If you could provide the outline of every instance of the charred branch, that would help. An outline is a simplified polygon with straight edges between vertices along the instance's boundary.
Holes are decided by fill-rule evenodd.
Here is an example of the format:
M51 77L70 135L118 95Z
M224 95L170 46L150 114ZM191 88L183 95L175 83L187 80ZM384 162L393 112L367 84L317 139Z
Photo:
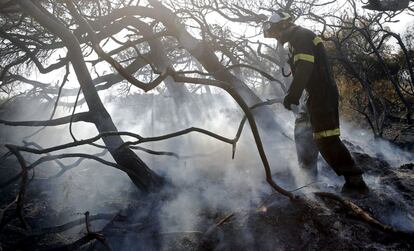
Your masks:
M161 83L167 76L167 71L163 72L159 77L149 84L144 83L140 81L134 77L130 74L128 72L123 66L106 53L104 51L99 44L99 41L95 35L95 32L89 23L80 15L71 1L67 0L66 3L71 13L82 27L87 30L89 37L91 40L93 47L97 54L117 70L119 73L121 75L130 82L130 83L146 92L153 89Z
M316 192L315 194L320 197L328 199L333 200L340 203L342 205L347 209L354 213L359 219L383 231L406 236L413 236L414 234L413 232L407 232L396 229L388 225L382 223L377 220L364 210L354 203L341 197L337 195L332 193L322 192Z
M234 90L230 85L225 82L220 81L216 80L187 77L175 74L173 77L177 82L201 84L209 85L219 87L223 89L230 94L239 105L245 114L251 128L255 141L256 145L264 167L266 176L266 180L272 188L273 188L278 192L292 199L296 199L296 196L289 192L285 190L275 183L272 177L270 166L265 153L264 149L259 132L258 128L253 115L249 107L237 91Z
M49 126L56 126L68 124L72 121L73 122L86 122L93 123L95 122L93 117L91 113L89 112L81 112L83 113L74 114L70 116L63 117L55 119L40 121L14 121L0 120L0 124L3 124L9 126L24 126L28 127Z
M366 9L378 11L397 11L402 10L408 7L411 0L368 0L368 4L361 6Z

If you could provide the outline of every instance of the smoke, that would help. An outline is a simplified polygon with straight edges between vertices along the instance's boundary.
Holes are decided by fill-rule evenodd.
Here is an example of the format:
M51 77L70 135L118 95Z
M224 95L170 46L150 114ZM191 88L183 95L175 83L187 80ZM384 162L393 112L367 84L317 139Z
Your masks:
M249 126L246 125L236 149L235 159L231 159L232 151L232 146L207 136L197 133L192 133L160 142L154 142L143 145L154 150L171 151L179 155L180 159L164 156L155 156L144 153L138 153L151 168L168 179L176 188L173 193L169 192L169 198L160 205L157 216L161 233L195 231L204 232L216 219L206 220L206 216L223 212L237 212L254 209L258 206L265 196L273 192L265 182L264 169ZM234 138L236 132L243 115L235 102L228 96L221 94L212 94L214 96L200 95L197 100L204 114L193 117L187 113L188 120L181 119L185 115L175 113L177 109L172 99L156 95L147 97L154 106L148 110L148 105L128 106L120 103L110 107L111 112L123 110L122 115L114 115L115 120L123 119L122 123L116 123L126 130L140 130L141 136L161 135L194 126L209 130L227 138ZM261 132L275 181L292 190L297 187L292 178L286 179L290 172L290 168L296 160L293 142L285 137L281 138L276 131L268 134ZM137 102L144 96L138 95L133 99Z
M368 130L359 128L346 122L342 121L341 126L343 137L359 147L361 151L384 160L394 167L397 167L403 164L410 163L414 161L414 157L412 153L404 150L393 145L390 142L380 138L375 138L372 132Z
M61 167L54 161L46 162L36 167L33 174L35 179L27 187L28 193L26 197L28 211L37 210L40 204L45 203L47 214L42 216L37 223L46 221L48 226L61 224L80 217L88 210L92 213L109 212L115 212L127 203L122 196L129 193L132 187L129 178L123 173L115 169L90 160L83 160L79 166L74 167L56 178L50 178L61 172ZM38 148L30 143L35 142L40 147L45 148L73 141L69 133L69 125L48 127L28 138L27 136L32 134L40 129L39 127L15 127L0 125L2 144L9 144L24 145L23 141L28 143L31 148ZM40 120L48 120L52 111L52 105L38 100L19 100L11 104L7 114L1 118L13 121ZM94 136L97 132L93 124L83 123L73 123L74 136L79 140ZM88 146L83 146L54 152L51 154L68 153L77 153L100 154L103 150ZM59 107L54 118L66 116L71 114L71 109ZM42 155L28 154L24 153L25 160L29 163L36 161ZM69 166L76 162L76 159L64 159L59 161L65 166ZM87 106L83 105L77 108L77 112L85 111ZM6 167L16 169L16 175L20 168L14 165ZM107 160L114 161L107 155L101 157ZM3 182L12 177L2 177ZM63 101L74 102L70 98ZM44 227L43 223L35 227ZM8 158L14 161L14 157ZM99 140L97 143L103 144Z
M47 217L49 225L57 225L79 217L84 211L89 211L93 214L102 213L115 213L143 200L154 200L157 205L155 209L149 206L140 208L132 213L137 220L142 220L150 214L155 214L157 230L162 233L176 233L188 231L196 231L203 232L217 220L217 216L224 212L240 212L255 209L272 191L265 181L264 169L249 126L247 123L236 149L235 159L231 158L232 146L198 133L192 133L163 141L146 143L140 146L159 151L169 151L178 154L181 158L153 155L136 150L137 155L153 170L167 179L176 188L160 194L168 194L168 198L152 197L142 197L133 185L125 173L89 160L83 161L79 166L48 182L39 182L40 187L31 186L30 189L46 194L51 212ZM183 108L178 107L172 98L153 94L138 94L105 102L111 116L120 131L131 131L145 137L161 135L194 126L209 130L228 138L234 137L243 115L235 102L229 96L220 93L211 95L198 94L197 100L202 114L193 115L191 107ZM314 181L308 177L299 169L293 140L294 115L286 110L280 105L273 105L272 109L285 135L281 135L279 131L260 131L268 159L276 182L289 191ZM360 147L366 153L376 156L381 156L394 166L411 161L413 156L384 142L376 140L366 131L355 129L342 121L342 137ZM31 139L43 147L51 146L72 141L68 131L68 126L60 126L46 129ZM29 106L24 105L9 119L47 119L51 107L33 104ZM337 177L320 157L318 165L320 173L318 181L330 190L343 182L341 177ZM2 127L2 135L7 135L5 141L21 144L22 137L31 133L35 129ZM45 179L58 173L60 169L55 162L49 162L37 167L36 172L37 179ZM84 123L75 123L72 130L78 139L90 137L97 133L93 125ZM85 146L64 151L71 152L100 153L101 149L90 146ZM124 238L120 249L132 244L136 236ZM56 117L68 115L70 111L63 109L59 109ZM67 233L77 234L83 231L83 226ZM96 230L103 226L105 222L93 223ZM71 164L75 160L61 160L66 164ZM103 159L113 161L108 154ZM371 183L378 182L373 178L367 180ZM395 217L396 225L401 217ZM246 240L250 231L246 229ZM33 157L27 159L33 161Z

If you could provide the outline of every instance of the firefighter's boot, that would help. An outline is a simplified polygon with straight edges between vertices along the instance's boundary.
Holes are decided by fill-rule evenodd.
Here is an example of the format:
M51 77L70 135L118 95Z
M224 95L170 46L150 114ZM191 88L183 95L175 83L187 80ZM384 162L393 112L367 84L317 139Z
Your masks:
M362 176L363 175L357 174L359 175L348 175L344 176L345 178L345 183L342 188L341 193L352 195L366 195L369 193L369 189L364 180Z

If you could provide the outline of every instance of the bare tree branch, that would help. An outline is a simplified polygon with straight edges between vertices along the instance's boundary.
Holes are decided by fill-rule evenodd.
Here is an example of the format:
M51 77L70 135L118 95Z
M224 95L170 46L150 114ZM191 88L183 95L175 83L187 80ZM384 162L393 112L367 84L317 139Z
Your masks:
M94 123L94 119L91 113L89 112L83 112L81 113L76 114L69 116L63 117L55 119L40 121L13 121L1 120L0 118L0 124L3 124L9 126L24 126L28 127L47 126L57 126L66 124L70 123L71 119L74 122L85 122Z

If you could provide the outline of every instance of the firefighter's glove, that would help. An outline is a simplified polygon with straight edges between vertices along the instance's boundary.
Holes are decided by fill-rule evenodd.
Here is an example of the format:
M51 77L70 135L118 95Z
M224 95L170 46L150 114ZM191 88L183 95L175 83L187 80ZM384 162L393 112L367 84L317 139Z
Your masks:
M294 100L289 94L287 95L286 95L283 101L283 103L284 107L288 110L292 110L291 105L299 105L299 100Z

